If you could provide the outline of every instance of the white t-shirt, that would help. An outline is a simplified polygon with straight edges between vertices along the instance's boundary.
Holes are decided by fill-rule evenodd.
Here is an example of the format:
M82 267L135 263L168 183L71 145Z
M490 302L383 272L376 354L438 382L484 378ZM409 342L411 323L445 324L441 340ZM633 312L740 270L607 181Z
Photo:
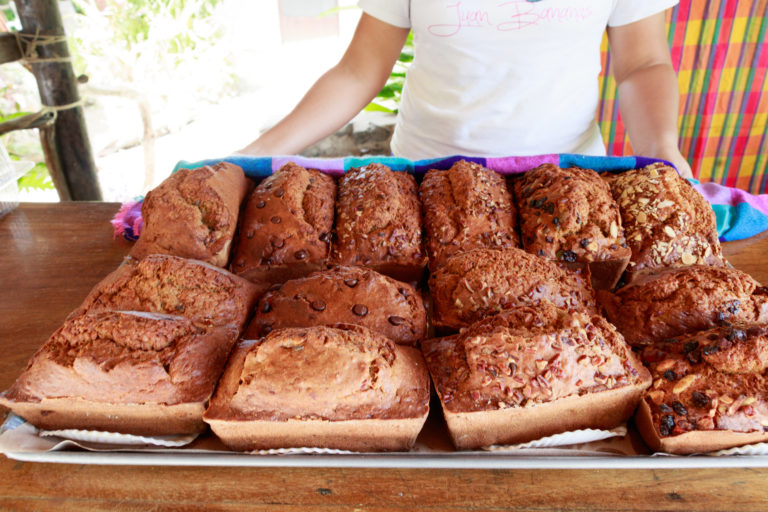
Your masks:
M605 149L596 122L601 39L606 26L619 26L642 19L676 4L677 0L359 0L359 6L368 14L390 24L413 29L415 58L408 72L391 147L393 154L413 159L431 158L458 154L470 156L498 156L542 154L566 152L605 155Z

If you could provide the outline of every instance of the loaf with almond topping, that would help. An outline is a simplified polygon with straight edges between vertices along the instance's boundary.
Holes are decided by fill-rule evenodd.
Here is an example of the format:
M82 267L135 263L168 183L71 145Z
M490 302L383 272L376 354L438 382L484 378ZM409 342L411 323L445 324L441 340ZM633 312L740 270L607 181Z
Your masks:
M637 414L636 423L645 441L653 450L679 454L709 452L752 443L768 441L768 324L752 324L734 323L686 335L673 340L645 347L642 353L643 362L651 371L654 383L645 394Z
M433 306L432 322L435 326L443 328L460 329L486 317L516 306L533 306L543 302L550 302L560 308L596 313L597 309L593 291L590 284L588 270L568 270L554 262L531 254L515 247L502 250L478 249L458 254L449 259L446 264L431 275L429 285Z
M243 329L257 298L257 289L256 285L221 268L199 261L172 256L155 254L138 261L129 259L95 286L78 309L72 315L109 310L139 311L184 316L198 323L221 326L234 325L239 331Z
M384 165L372 163L349 171L340 180L337 207L336 237L333 248L332 263L348 266L364 266L403 282L418 282L421 278L427 261L422 241L422 222L421 205L418 198L416 181L412 175L406 172L396 172Z
M648 345L691 332L713 327L723 322L768 322L768 290L746 273L732 268L693 265L687 267L669 268L638 276L632 284L621 288L614 293L599 290L598 299L608 318L624 336L630 345Z
M239 166L225 162L211 166L207 165L196 169L181 169L170 176L154 189L147 193L141 208L143 223L140 237L130 252L131 257L141 259L151 254L167 254L204 261L222 267L227 267L234 234L238 224L240 206L248 190L248 180Z
M265 293L259 302L252 320L245 334L247 339L257 339L276 329L287 327L308 327L318 325L332 325L340 323L360 325L384 335L399 344L415 345L426 336L426 312L420 292L409 284L400 282L364 267L346 267L340 266L329 270L314 273L304 278L288 281Z
M520 246L516 230L516 213L511 193L503 176L476 163L460 160L448 170L431 170L426 173L420 186L419 193L423 205L429 266L431 271L439 269L449 257L460 252L481 248L500 249Z
M23 372L8 391L0 396L0 403L39 428L98 430L139 435L169 435L201 432L205 427L201 417L215 387L237 335L236 327L202 327L183 317L140 312L103 311L70 317L34 355Z
M213 431L226 445L235 450L248 450L299 447L314 447L361 451L408 450L414 443L428 415L430 390L429 379L421 353L414 348L397 345L384 336L360 326L334 326L275 329L260 341L241 340L233 353L204 418Z
M458 449L469 449L498 444L515 444L577 429L611 429L621 424L632 415L643 391L650 385L650 376L618 332L601 317L566 311L545 302L533 307L517 307L472 325L458 335L424 341L421 346L454 443Z
M631 251L626 243L618 206L612 196L608 186L594 170L579 168L560 168L553 164L545 164L528 171L514 181L514 190L520 219L521 241L526 250L541 257L574 265L589 265L593 287L597 289L613 289L630 261Z
M627 243L633 253L623 281L630 282L637 273L660 268L676 266L699 265L724 266L717 230L714 211L706 199L697 192L689 182L680 176L674 168L661 163L655 163L643 168L606 176L614 197L619 205Z
M240 227L237 246L232 259L231 271L258 284L263 292L271 285L300 277L321 269L328 259L334 216L336 185L331 177L317 170L306 169L290 161L259 184L248 199Z

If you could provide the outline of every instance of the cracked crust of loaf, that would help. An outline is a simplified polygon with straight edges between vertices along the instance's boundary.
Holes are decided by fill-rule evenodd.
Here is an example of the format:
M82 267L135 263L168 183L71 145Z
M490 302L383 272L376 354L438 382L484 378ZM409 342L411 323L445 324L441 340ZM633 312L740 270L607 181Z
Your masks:
M632 252L632 256L624 278L625 282L630 283L638 272L674 266L702 265L725 266L717 233L715 214L710 205L674 168L660 163L656 163L643 168L606 176L613 195L619 205L627 242Z
M248 188L248 180L239 166L225 162L190 170L182 169L174 173L154 189L147 193L141 207L143 222L141 235L129 254L136 259L141 259L151 254L168 254L200 260L222 267L227 267L233 237L237 226L240 207Z
M363 327L347 325L334 327L288 328L275 330L261 340L241 341L233 352L215 395L204 417L224 443L236 450L310 446L344 449L407 449L412 445L428 414L429 379L422 356L416 349L397 345L385 337ZM386 425L393 429L386 435Z
M672 341L660 343L643 348L642 359L653 375L653 384L646 393L638 415L637 424L644 439L654 450L680 454L707 452L768 440L768 325L735 323L686 335Z
M566 270L554 262L533 255L521 249L509 248L504 250L478 249L459 254L449 259L444 266L431 275L429 283L434 309L433 324L439 327L458 329L469 325L488 316L516 306L535 305L546 300L559 307L596 312L596 304L590 284L588 271L577 272Z
M422 224L421 205L418 198L416 181L412 175L406 172L396 172L381 164L370 164L350 171L340 179L337 207L336 239L333 247L331 260L335 263L350 266L365 266L403 282L415 282L420 280L427 261L422 242Z
M597 297L608 318L618 329L630 345L646 345L675 337L688 332L701 330L716 326L720 321L768 322L768 288L762 286L749 275L736 269L695 265L690 267L670 268L637 276L633 283L612 293L605 291L598 291Z
M520 219L521 240L524 248L529 252L548 259L572 264L576 263L590 265L593 287L597 289L611 289L615 286L629 261L631 252L626 243L618 206L614 200L606 182L594 170L578 168L560 168L553 164L544 164L529 171L514 181L514 191Z
M399 344L416 346L426 335L427 329L425 308L420 292L411 285L397 281L367 268L340 266L330 270L314 273L304 278L288 281L265 294L260 300L245 336L249 339L260 338L275 329L287 327L308 327L318 325L333 325L339 323L360 325L382 334Z
M304 168L292 162L288 162L258 185L247 201L231 266L233 272L258 284L262 292L272 284L300 277L321 269L328 258L334 217L334 205L336 197L336 185L333 178L317 170Z
M237 334L233 327L203 328L182 317L140 312L107 311L93 314L84 314L68 319L34 355L24 371L5 394L0 402L38 427L50 429L85 428L127 433L155 435L202 431L203 426L201 413L216 384ZM152 412L161 418L170 414L160 412L166 408L179 412L178 421L161 424L151 417ZM196 419L190 416L195 410L201 414ZM179 425L189 430L178 431Z
M641 393L650 383L650 376L618 332L601 317L565 311L545 302L535 307L518 307L477 323L457 335L423 342L424 354L455 445L462 449L498 444L518 443L570 430L586 428L613 428L627 419L635 409Z
M95 286L78 309L71 316L76 316L82 313L110 310L140 311L183 316L202 323L222 326L235 325L241 331L256 301L256 285L221 268L203 262L166 255L151 255L139 261L129 259Z
M434 271L443 266L446 260L459 252L482 248L499 249L521 246L516 231L516 213L511 193L503 176L476 163L460 160L448 170L433 169L426 173L419 189L420 198L424 209L424 221L430 270Z

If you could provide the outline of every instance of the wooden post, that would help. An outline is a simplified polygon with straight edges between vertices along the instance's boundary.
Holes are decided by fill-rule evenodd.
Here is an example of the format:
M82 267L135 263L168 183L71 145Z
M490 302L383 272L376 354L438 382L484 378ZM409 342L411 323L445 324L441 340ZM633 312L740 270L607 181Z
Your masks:
M54 155L45 155L51 159L58 158L63 179L56 183L61 200L101 200L102 198L96 175L96 170L87 133L81 105L76 107L59 110L54 127ZM24 48L25 56L37 81L41 100L44 105L55 106L72 105L80 100L75 77L71 62L67 60L69 53L66 41L49 44L38 44L30 56L28 48ZM44 36L61 36L65 35L57 0L15 0L25 39L32 39L35 35ZM35 59L57 59L53 61L35 62Z

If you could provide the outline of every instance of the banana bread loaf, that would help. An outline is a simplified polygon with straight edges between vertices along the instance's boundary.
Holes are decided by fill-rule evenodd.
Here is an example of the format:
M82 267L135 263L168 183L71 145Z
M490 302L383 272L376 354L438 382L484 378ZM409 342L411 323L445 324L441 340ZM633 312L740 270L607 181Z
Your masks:
M272 284L300 277L321 269L326 262L329 253L334 216L334 205L336 194L336 185L331 177L319 171L304 168L290 161L259 184L248 199L245 210L231 267L233 272L258 284L261 290L265 290Z
M332 256L333 263L350 266L364 266L404 282L420 281L426 262L422 241L422 224L421 207L417 194L417 185L413 176L405 172L396 172L381 164L370 164L363 167L352 169L340 179L337 210L336 238Z
M556 263L530 254L521 249L509 248L504 250L480 249L458 254L449 259L444 266L431 275L429 283L434 310L432 320L434 326L458 329L467 326L485 317L513 307L535 305L547 300L558 307L593 313L597 311L593 292L589 283L588 271L568 271Z
M407 450L412 446L427 417L429 398L429 379L421 354L414 348L396 345L384 336L359 326L317 327L276 329L259 341L241 341L234 350L211 404L205 414L205 420L224 443L235 450L246 450L297 447L319 447L361 451L384 450Z
M168 254L200 260L222 267L227 267L233 237L237 226L240 207L248 188L248 180L239 166L225 162L192 170L182 169L171 175L156 188L147 193L141 208L143 223L140 237L130 252L132 258L141 259L151 254Z
M460 450L496 444L514 444L572 430L587 428L608 429L616 427L632 415L643 391L650 383L650 375L613 327L600 316L589 316L579 312L568 312L545 302L533 307L518 307L477 323L458 334L447 338L424 340L422 347L454 443Z
M511 195L503 176L478 164L461 160L446 171L433 169L426 173L420 186L419 191L424 210L424 221L430 270L434 271L441 267L449 257L459 252L480 248L499 249L520 246L516 230L516 215Z
M646 393L639 409L636 423L644 439L653 450L681 454L707 452L768 440L768 325L734 323L690 334L669 342L656 344L643 349L642 360L651 370L653 384Z
M618 329L630 345L647 345L688 333L713 327L722 322L768 322L768 288L763 287L748 274L732 268L693 265L695 266L665 269L637 277L633 283L618 290L615 294L605 291L598 291L598 300L605 310L606 316Z
M575 168L562 169L552 164L545 164L526 172L514 181L514 190L519 213L522 244L527 251L548 259L564 262L571 265L585 264L590 267L592 282L594 289L612 289L617 283L629 261L631 252L626 243L618 207L612 196L608 186L594 170Z
M253 319L245 335L249 340L264 336L274 329L286 327L308 327L318 325L332 325L340 323L361 325L384 335L399 344L415 345L426 336L426 313L420 293L411 285L396 281L367 268L340 266L330 270L314 273L304 278L288 281L275 289L267 292L260 300Z
M606 176L614 197L619 205L627 242L633 254L623 281L630 282L638 272L673 266L700 265L724 266L716 225L715 215L709 203L693 187L689 182L681 177L674 168L657 162L644 168Z
M94 287L80 307L73 314L111 310L140 311L184 316L200 323L222 326L235 325L239 331L243 329L257 298L255 285L218 267L198 261L165 255L151 255L140 261L128 260Z
M24 372L0 399L0 403L38 427L45 429L90 429L141 435L164 435L201 432L204 428L202 414L217 382L237 335L235 327L202 327L183 317L137 312L104 311L69 318L34 355Z

